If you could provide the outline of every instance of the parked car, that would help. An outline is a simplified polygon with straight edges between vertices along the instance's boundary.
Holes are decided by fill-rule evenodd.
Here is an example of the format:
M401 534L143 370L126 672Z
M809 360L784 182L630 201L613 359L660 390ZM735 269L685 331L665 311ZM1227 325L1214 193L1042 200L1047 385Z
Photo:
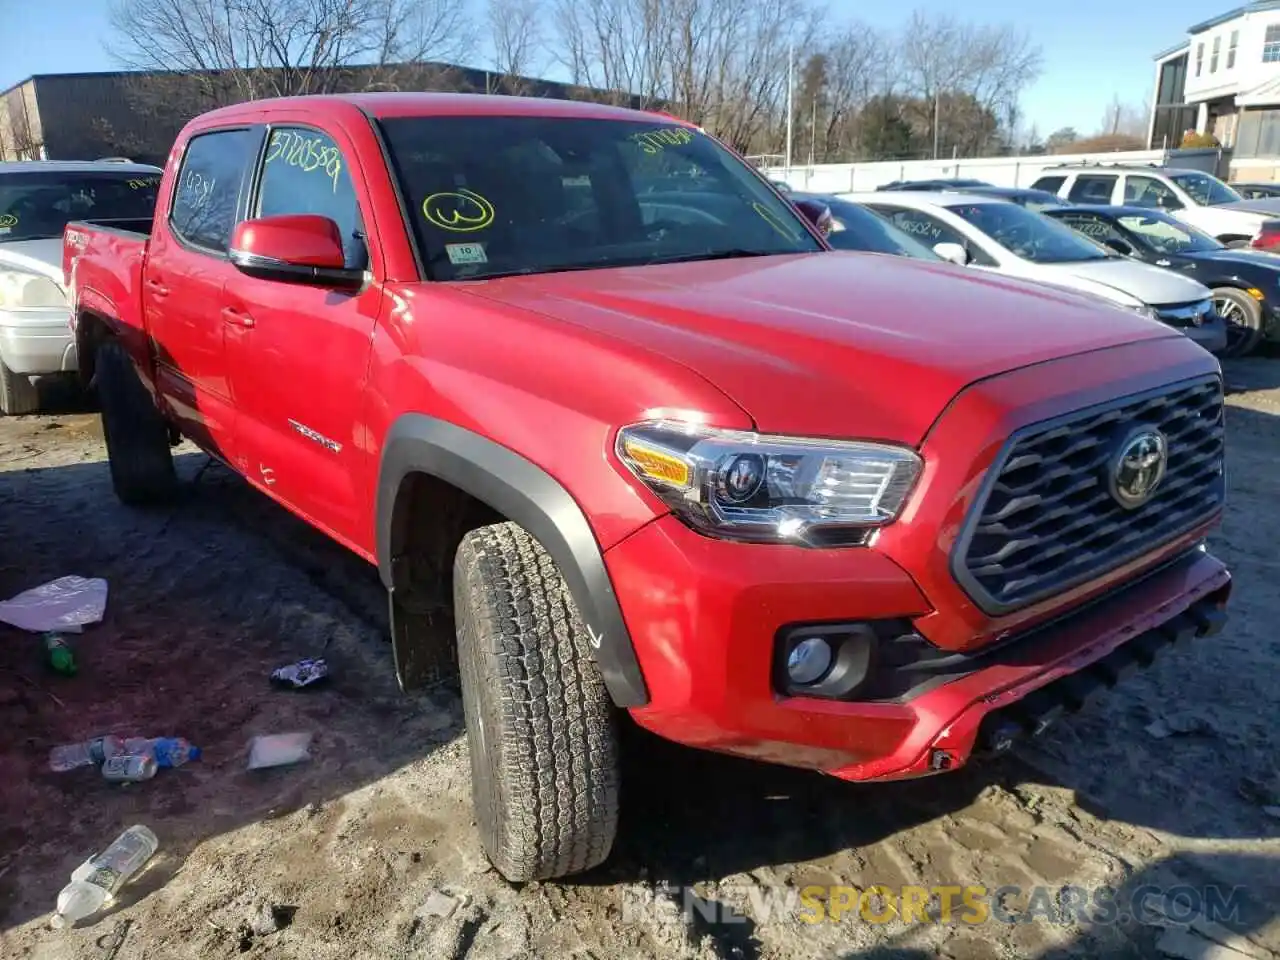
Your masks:
M878 194L846 194L844 198L864 203L888 217L895 225L931 246L939 255L974 267L1084 291L1178 329L1212 352L1226 347L1225 322L1214 313L1210 289L1185 276L1128 259L1082 237L1064 225L1017 205L974 194L954 193L901 193L890 197Z
M1245 200L1275 198L1280 198L1280 182L1251 182L1247 183L1233 182L1228 185Z
M489 860L512 882L569 875L605 861L615 838L620 798L618 711L649 731L692 746L823 771L850 781L912 778L949 771L1034 733L1179 642L1221 629L1232 578L1205 545L1223 511L1223 386L1218 361L1169 328L1079 294L912 259L833 252L807 217L716 139L670 118L583 101L446 94L368 94L257 101L223 108L188 122L171 151L152 224L130 231L83 221L65 229L64 262L83 374L96 380L113 488L127 504L166 502L176 491L171 445L186 436L266 494L378 567L389 596L393 662L406 690L460 673L478 831ZM720 206L643 211L631 170L704 175L719 188Z
M62 269L62 232L67 221L91 216L104 219L139 218L150 221L161 171L157 167L98 162L90 163L28 161L0 163L0 412L10 415L36 413L40 402L32 377L76 372L76 357L70 333Z
M1176 270L1193 278L1211 289L1216 311L1226 322L1227 343L1221 356L1240 356L1251 352L1263 337L1280 340L1280 256L1243 249L1230 249L1208 235L1162 211L1136 207L1070 206L1042 212L1118 253L1158 266Z
M1280 217L1280 199L1246 200L1216 177L1198 170L1141 166L1080 164L1047 168L1032 186L1058 195L1075 204L1139 206L1164 210L1230 246L1247 246L1257 237L1265 224Z
M975 179L957 178L951 179L941 178L911 181L905 180L894 181L877 187L877 191L930 190L937 190L953 188L978 187L988 187L992 185L985 181Z
M1067 206L1067 202L1063 200L1055 194L1046 191L1028 188L1006 187L993 187L946 188L946 192L962 192L978 196L982 196L1017 204L1035 212L1050 208Z
M903 256L934 262L945 262L928 247L896 227L886 218L864 206L830 195L793 192L789 196L796 201L806 200L826 206L832 216L832 228L827 238L830 245L837 250L872 252Z

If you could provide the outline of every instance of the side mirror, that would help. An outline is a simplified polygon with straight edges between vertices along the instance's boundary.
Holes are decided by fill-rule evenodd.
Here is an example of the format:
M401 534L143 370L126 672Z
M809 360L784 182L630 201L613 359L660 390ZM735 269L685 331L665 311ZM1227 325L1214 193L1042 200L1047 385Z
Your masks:
M365 271L347 267L340 228L333 220L319 215L304 214L270 216L241 222L234 228L228 257L241 272L256 278L320 286L348 288L361 286Z
M1134 254L1133 248L1126 242L1118 238L1110 237L1103 240L1103 244L1108 248L1117 253L1123 256L1130 257Z
M941 242L934 245L933 250L937 255L944 259L961 266L967 266L971 259L969 252L962 244L951 242Z
M819 230L821 234L825 237L831 233L834 223L830 208L825 204L815 200L803 199L795 202L796 209Z

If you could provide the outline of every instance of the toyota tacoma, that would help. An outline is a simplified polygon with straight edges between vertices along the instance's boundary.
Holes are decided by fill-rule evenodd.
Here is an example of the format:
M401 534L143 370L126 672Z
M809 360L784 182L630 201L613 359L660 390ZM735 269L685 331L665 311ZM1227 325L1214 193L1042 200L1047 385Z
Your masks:
M126 505L164 503L176 490L173 447L186 437L269 497L378 567L389 598L392 662L406 691L461 675L477 824L489 859L511 881L572 875L608 858L620 813L619 726L626 719L681 744L873 782L938 774L1016 743L1176 645L1221 629L1231 577L1205 544L1223 509L1223 388L1218 361L1177 330L1090 297L939 263L829 249L821 204L789 199L710 134L669 117L601 105L529 98L380 93L254 101L191 120L168 156L151 222L69 224L62 257L81 372L98 391L113 488Z

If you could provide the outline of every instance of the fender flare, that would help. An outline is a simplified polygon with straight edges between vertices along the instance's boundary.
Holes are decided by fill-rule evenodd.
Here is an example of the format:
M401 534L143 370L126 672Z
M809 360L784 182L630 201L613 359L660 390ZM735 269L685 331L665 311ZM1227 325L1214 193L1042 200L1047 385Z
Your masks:
M558 481L532 462L505 447L447 421L420 414L404 414L394 422L383 444L377 487L376 542L379 574L388 590L393 591L391 531L396 498L404 477L415 472L431 475L471 495L529 531L555 561L589 631L594 657L613 702L623 708L643 706L649 699L643 676L600 547L581 507Z

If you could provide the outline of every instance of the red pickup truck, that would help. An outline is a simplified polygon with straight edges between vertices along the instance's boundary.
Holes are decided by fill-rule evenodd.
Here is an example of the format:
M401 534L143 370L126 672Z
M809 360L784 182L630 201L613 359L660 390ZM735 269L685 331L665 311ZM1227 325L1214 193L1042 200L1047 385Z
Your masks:
M1163 647L1220 630L1231 579L1204 541L1223 510L1223 390L1218 361L1178 332L1097 300L940 264L829 249L812 208L802 211L713 137L671 118L580 102L432 94L372 94L250 102L200 116L184 128L166 164L153 222L69 225L64 259L81 370L97 386L114 490L129 505L165 500L175 488L171 446L186 436L279 503L377 566L389 595L395 668L405 689L461 673L478 827L491 862L512 881L569 875L604 861L614 840L620 799L618 727L623 718L683 744L817 770L852 781L917 777L960 768L972 755L1001 751L1150 661Z

